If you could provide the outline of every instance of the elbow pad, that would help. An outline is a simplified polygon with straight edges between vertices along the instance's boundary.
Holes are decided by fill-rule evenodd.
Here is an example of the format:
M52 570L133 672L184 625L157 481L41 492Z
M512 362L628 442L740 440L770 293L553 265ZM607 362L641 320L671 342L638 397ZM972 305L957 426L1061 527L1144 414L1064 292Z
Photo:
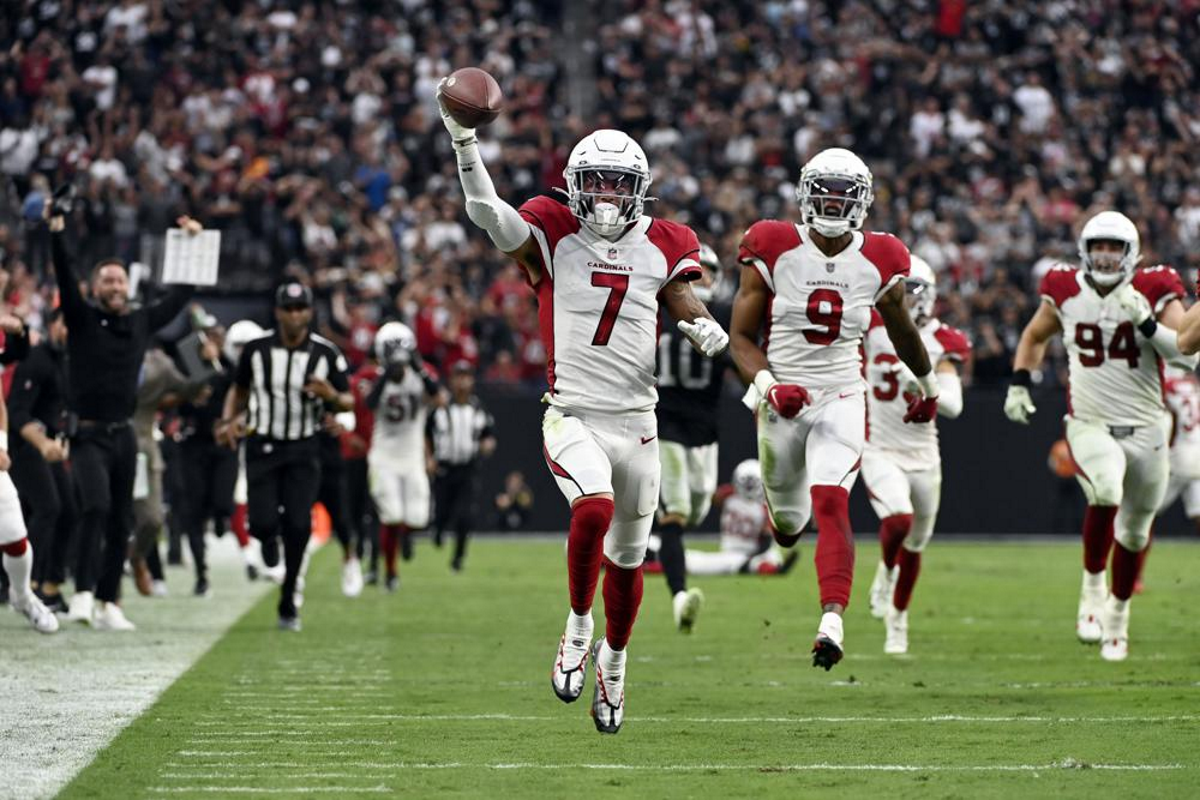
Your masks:
M940 391L938 398L938 411L941 416L951 419L957 418L961 414L964 404L961 380L957 374L950 372L937 371L936 376Z
M530 236L529 225L512 206L498 197L493 183L479 154L477 144L472 141L467 145L455 148L459 175L466 200L466 212L473 223L486 232L501 251L510 252L518 250Z

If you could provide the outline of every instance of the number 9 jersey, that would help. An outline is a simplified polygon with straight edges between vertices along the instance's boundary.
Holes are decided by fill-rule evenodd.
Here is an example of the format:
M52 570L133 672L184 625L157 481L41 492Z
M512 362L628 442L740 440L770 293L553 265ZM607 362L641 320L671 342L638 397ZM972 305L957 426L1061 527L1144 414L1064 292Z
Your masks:
M834 256L828 256L802 235L802 228L789 222L766 220L755 223L744 235L739 250L739 262L755 267L770 292L763 346L772 373L780 383L801 385L810 391L862 388L861 343L870 323L872 309L887 290L909 274L909 253L901 241L888 233L854 231L850 245Z
M1118 426L1154 425L1162 422L1164 411L1163 364L1149 341L1139 334L1121 306L1115 289L1103 297L1087 281L1083 272L1065 265L1050 270L1043 278L1038 292L1055 308L1063 330L1063 340L1068 353L1070 382L1067 393L1069 414L1076 419ZM1173 299L1183 298L1185 291L1178 273L1168 265L1136 270L1131 280L1133 288L1146 297L1155 316Z

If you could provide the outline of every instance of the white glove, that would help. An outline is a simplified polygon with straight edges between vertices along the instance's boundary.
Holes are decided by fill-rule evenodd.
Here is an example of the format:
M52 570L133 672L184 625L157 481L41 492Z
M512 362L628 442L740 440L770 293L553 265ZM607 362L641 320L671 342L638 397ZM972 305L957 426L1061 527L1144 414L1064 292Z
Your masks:
M1023 424L1028 424L1031 415L1036 412L1036 408L1032 402L1028 387L1011 385L1008 390L1004 406L1004 412L1011 421Z
M1116 291L1115 296L1121 309L1130 319L1135 327L1139 327L1154 315L1147 298L1133 287L1131 283L1127 283Z
M441 101L442 89L449 78L443 77L439 82L436 89L436 95L439 109L443 123L446 128L455 142L466 140L470 140L475 138L475 129L462 126L450 115Z
M678 329L691 339L704 355L711 358L721 354L728 347L729 339L728 335L717 322L706 317L699 317L694 321L690 323L684 320L678 321Z

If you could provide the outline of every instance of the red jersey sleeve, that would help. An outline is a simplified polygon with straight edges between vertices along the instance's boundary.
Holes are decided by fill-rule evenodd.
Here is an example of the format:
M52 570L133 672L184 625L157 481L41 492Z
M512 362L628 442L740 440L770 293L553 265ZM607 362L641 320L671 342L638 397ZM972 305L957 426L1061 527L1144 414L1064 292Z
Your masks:
M773 273L778 258L784 253L799 247L803 243L795 224L776 220L763 220L755 223L745 232L739 246L738 259L739 263L755 267L772 293L775 291Z
M518 213L530 224L533 234L539 245L539 251L542 257L543 272L553 277L553 259L558 243L568 235L578 232L580 223L567 206L550 197L542 195L529 199L518 209Z
M934 336L943 349L942 357L953 361L964 362L968 360L972 351L970 340L963 331L943 324L935 331Z
M1060 308L1070 298L1079 293L1078 271L1072 267L1062 265L1051 268L1043 277L1039 287L1039 294L1050 301L1056 308Z
M1178 273L1174 268L1168 265L1159 265L1136 271L1132 280L1133 286L1147 298L1156 315L1160 313L1170 300L1183 298L1185 294L1185 289Z
M887 233L865 232L861 253L876 267L879 273L880 285L875 295L876 302L894 285L909 275L910 269L910 257L908 249L897 237Z
M698 260L700 247L697 235L690 227L679 223L655 218L646 233L647 238L663 253L667 264L667 271L664 277L664 284L677 279L692 280L700 277L701 269Z

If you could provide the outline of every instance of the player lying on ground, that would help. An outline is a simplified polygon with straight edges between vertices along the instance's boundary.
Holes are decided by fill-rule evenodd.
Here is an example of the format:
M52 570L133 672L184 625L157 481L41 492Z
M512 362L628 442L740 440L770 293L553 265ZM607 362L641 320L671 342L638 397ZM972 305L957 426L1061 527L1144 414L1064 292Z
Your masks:
M1184 315L1184 289L1176 271L1167 265L1136 270L1141 245L1135 224L1119 212L1104 211L1089 219L1080 234L1078 246L1082 269L1064 265L1048 271L1041 284L1042 303L1022 334L1014 360L1014 375L1004 407L1008 418L1025 424L1036 409L1030 397L1031 373L1041 365L1049 339L1061 332L1068 354L1069 384L1066 437L1088 505L1083 524L1084 570L1076 626L1077 638L1086 643L1103 642L1100 655L1108 661L1123 661L1128 655L1129 603L1149 541L1151 524L1166 492L1169 474L1169 418L1163 405L1162 362L1194 370L1196 358L1183 355L1177 347L1175 330ZM1112 550L1111 596L1106 590L1105 571Z
M918 390L909 401L903 422L927 425L935 416L940 388L919 333L908 314L903 281L909 273L909 252L895 236L861 230L873 197L871 172L857 155L838 148L818 152L803 168L796 190L803 224L771 220L756 222L743 237L738 258L744 266L731 324L731 351L743 380L752 385L745 398L756 414L759 452L768 506L777 541L787 547L795 543L811 514L817 519L818 539L815 558L822 613L813 650L813 665L830 668L843 657L843 613L850 599L855 550L848 515L848 493L858 475L865 442L865 404L861 345L875 307L900 358L914 374Z

